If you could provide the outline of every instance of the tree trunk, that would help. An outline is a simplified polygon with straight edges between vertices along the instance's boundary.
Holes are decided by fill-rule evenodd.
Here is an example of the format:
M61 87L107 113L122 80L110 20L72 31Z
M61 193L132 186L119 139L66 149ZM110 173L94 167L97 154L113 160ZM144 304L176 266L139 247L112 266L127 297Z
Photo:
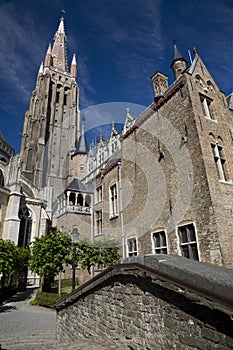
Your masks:
M58 274L59 279L58 283L59 281L58 288L58 293L60 297L61 295L61 271L59 271L59 276Z

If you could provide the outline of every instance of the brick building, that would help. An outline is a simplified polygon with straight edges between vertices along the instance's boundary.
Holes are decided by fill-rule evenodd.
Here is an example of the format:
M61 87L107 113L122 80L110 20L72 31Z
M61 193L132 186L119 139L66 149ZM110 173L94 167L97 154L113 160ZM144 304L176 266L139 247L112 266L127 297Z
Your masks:
M120 152L106 160L90 180L90 173L84 179L92 182L95 201L94 210L94 233L95 239L115 237L121 242L123 256L142 254L170 253L182 255L189 258L228 267L232 266L233 247L232 240L233 209L232 205L233 187L232 178L233 174L232 161L232 109L223 93L215 83L196 50L194 59L190 67L180 53L176 45L174 45L174 54L171 66L174 72L175 80L169 87L166 75L157 71L152 77L155 95L154 101L138 118L130 128L125 128L121 136Z
M109 141L101 135L97 144L89 147L85 137L85 117L82 118L80 129L79 89L76 79L76 59L74 54L69 70L67 65L66 38L63 18L61 18L53 45L49 45L44 61L40 66L35 87L31 96L30 105L25 117L20 156L12 157L7 168L5 182L0 188L6 195L5 212L1 219L0 233L4 230L4 236L23 246L29 244L35 236L46 234L49 224L67 232L77 229L92 241L107 238L117 238L120 242L122 257L143 254L171 253L206 262L231 267L233 262L233 204L233 164L232 159L233 109L232 94L227 99L214 81L196 50L190 67L174 43L174 54L171 66L174 72L174 81L169 87L167 75L157 71L152 77L154 100L136 120L127 107L124 126L120 134L113 123ZM1 163L0 180L5 170Z

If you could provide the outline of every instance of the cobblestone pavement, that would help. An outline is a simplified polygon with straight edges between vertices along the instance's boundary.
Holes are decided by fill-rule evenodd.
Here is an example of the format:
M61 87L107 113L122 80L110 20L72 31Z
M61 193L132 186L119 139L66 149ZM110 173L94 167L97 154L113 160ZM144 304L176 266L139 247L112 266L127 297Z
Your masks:
M12 297L0 307L0 349L5 350L85 350L111 350L109 349L121 350L121 348L110 343L103 342L102 344L94 342L90 340L77 340L77 343L64 343L66 344L57 343L55 332L56 313L52 310L36 306L30 305L30 301L36 292L36 288L28 288L25 292L21 292Z

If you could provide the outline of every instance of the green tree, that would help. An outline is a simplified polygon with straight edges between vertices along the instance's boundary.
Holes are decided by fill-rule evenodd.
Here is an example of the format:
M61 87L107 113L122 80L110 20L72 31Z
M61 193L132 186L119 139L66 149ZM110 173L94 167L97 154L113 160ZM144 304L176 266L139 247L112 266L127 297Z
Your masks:
M14 273L18 272L18 273L22 271L28 267L29 263L30 253L29 249L16 246L12 241L8 240L2 240L1 238L0 243L0 272L2 275L2 288L4 288L6 277L12 276Z
M102 264L107 267L116 262L120 259L119 250L119 245L118 241L114 240L105 240L92 243L86 240L81 240L77 243L76 254L77 261L81 262L82 268L87 270L90 274L91 270L91 267L97 264Z
M71 251L71 239L68 235L61 232L50 232L49 234L44 236L38 237L33 242L31 248L31 254L32 254L30 266L31 270L39 275L43 282L43 286L44 290L49 290L51 284L46 282L51 280L51 278L63 270L63 263L70 263Z

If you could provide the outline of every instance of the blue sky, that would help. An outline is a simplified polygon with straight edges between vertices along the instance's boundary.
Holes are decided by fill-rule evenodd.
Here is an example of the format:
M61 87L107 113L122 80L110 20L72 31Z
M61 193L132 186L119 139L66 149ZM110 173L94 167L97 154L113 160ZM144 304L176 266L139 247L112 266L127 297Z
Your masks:
M193 47L197 47L200 55L219 87L228 95L233 89L233 0L88 0L0 0L0 130L7 142L19 151L24 114L28 107L31 93L35 86L35 79L41 62L58 26L61 10L65 10L65 28L68 39L67 46L69 65L74 52L77 56L78 72L78 81L80 88L80 108L84 109L93 105L111 102L123 102L147 106L153 101L153 91L150 78L155 71L161 71L169 76L169 83L173 82L173 75L170 67L173 49L172 42L175 37L178 48L188 61L188 49L192 52Z

